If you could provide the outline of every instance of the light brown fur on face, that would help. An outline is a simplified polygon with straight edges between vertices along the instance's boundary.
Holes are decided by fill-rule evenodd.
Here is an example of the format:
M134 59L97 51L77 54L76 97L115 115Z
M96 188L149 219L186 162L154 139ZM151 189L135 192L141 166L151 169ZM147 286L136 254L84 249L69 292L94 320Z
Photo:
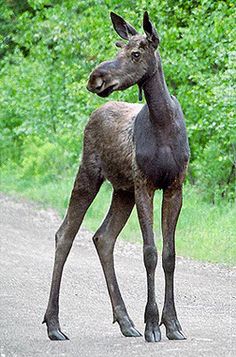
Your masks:
M127 44L122 46L122 48L118 53L115 59L106 62L102 62L90 75L87 87L89 91L97 94L100 96L105 97L109 95L114 91L126 89L136 83L138 83L144 79L148 68L154 68L150 71L154 71L156 63L156 58L154 49L148 41L145 36L139 35L135 35L129 40ZM139 58L134 56L138 54Z

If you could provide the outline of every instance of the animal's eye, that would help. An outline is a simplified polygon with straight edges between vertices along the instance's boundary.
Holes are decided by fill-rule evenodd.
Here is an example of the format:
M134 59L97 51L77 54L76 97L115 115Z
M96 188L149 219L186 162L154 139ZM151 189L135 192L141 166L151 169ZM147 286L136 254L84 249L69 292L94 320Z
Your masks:
M132 57L136 59L138 59L140 57L141 53L137 51L133 52L132 53Z

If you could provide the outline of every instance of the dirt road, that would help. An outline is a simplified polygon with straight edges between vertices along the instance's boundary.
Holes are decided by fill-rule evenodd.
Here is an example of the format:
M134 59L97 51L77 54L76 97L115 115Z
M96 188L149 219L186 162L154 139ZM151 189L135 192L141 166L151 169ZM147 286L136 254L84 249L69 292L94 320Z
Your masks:
M89 232L82 230L79 234L66 264L62 286L60 315L62 330L70 337L70 341L62 342L48 341L46 334L46 328L41 322L46 308L54 254L54 233L61 221L54 211L42 209L25 201L17 201L0 194L0 230L1 234L0 247L0 353L0 357L43 356L109 357L152 356L190 357L199 356L236 356L236 269L230 269L216 265L205 264L178 258L176 272L176 302L179 319L188 338L186 341L170 341L166 339L164 328L162 328L162 342L154 344L146 343L143 338L126 338L121 335L117 324L112 325L112 313L102 271ZM139 330L143 333L143 315L146 296L145 271L143 266L141 246L118 242L116 250L116 267L121 289L131 317ZM161 311L163 303L164 278L159 260L156 280L158 305Z

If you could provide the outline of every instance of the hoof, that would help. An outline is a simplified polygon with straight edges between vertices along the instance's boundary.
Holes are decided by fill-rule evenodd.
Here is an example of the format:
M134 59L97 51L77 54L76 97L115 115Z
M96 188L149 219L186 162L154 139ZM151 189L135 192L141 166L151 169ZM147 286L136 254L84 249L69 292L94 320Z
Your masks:
M56 324L56 326L48 323L48 321L45 314L42 324L46 323L47 327L47 333L50 340L54 340L61 341L69 340L69 339L65 334L61 332L58 321Z
M166 337L170 340L185 340L186 338L186 337L177 318L173 319L164 319L163 317L161 324L163 323L165 325L166 329Z
M134 323L132 321L129 317L130 316L126 315L119 318L117 318L112 322L118 322L121 332L125 337L139 337L143 335L134 327Z
M157 322L148 322L146 323L145 334L145 340L148 342L159 342L161 339L161 332L159 326Z
M54 340L61 341L69 340L69 338L63 333L58 329L53 329L55 330L48 331L48 336L50 340Z
M141 337L142 335L135 327L131 326L129 327L121 328L121 330L122 334L126 337Z
M170 340L185 340L186 338L186 337L181 329L180 331L178 330L174 331L171 331L166 333L167 338Z

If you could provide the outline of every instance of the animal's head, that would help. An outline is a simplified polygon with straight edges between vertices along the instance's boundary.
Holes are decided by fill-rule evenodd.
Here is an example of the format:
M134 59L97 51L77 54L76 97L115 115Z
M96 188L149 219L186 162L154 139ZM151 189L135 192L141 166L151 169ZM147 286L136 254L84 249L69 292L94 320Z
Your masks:
M121 38L128 42L116 42L117 47L121 48L114 60L103 62L91 73L88 83L87 88L89 91L93 92L102 97L106 97L114 91L123 90L135 84L139 84L141 86L144 81L153 75L156 69L156 61L155 50L157 49L159 42L159 38L155 29L150 20L147 12L144 13L143 20L143 28L146 35L141 35L128 23L121 17L112 12L111 13L111 19L115 30Z

